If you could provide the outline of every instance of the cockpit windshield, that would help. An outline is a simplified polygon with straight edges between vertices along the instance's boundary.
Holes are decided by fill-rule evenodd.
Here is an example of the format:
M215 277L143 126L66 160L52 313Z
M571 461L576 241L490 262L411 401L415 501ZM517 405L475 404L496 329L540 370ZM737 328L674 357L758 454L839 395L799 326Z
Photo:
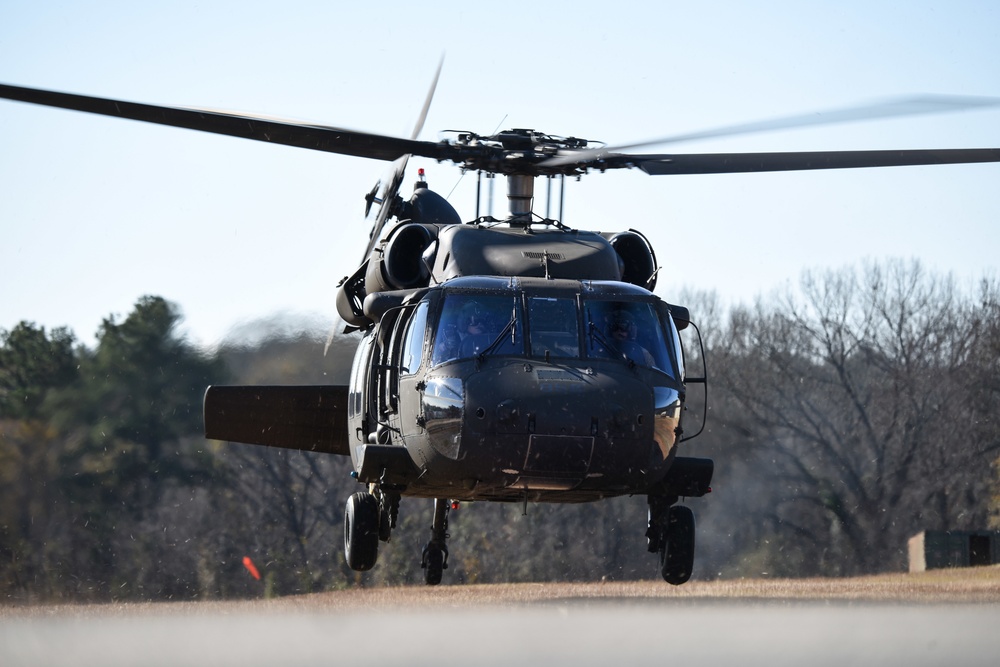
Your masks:
M530 348L533 357L557 357L580 358L578 315L576 300L568 298L553 298L531 297L527 299L529 316Z
M674 367L669 350L673 347L668 344L668 336L672 334L672 327L666 330L653 304L646 302L628 302L588 300L585 305L587 356L598 358L622 358L636 364L658 369L674 377Z
M477 356L492 346L491 353L504 355L523 354L523 344L521 338L523 317L521 313L520 300L507 296L457 294L448 296L445 300L435 335L432 356L432 366L451 360ZM505 334L502 340L498 340L501 333Z
M659 370L675 378L680 361L672 359L677 348L674 340L675 330L652 301L623 301L570 297L481 295L454 293L445 297L433 336L432 365L482 355L512 355L543 359L610 359Z

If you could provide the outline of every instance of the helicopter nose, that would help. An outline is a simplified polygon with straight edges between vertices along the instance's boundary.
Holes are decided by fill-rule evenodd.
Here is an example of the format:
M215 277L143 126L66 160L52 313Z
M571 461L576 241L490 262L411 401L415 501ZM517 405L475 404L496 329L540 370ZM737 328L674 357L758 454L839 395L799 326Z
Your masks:
M518 402L511 398L507 398L498 404L496 410L496 419L498 424L508 426L516 426L519 420L521 412Z
M481 372L467 379L467 401L463 429L463 451L472 459L480 454L491 462L502 461L504 470L520 475L561 476L579 481L592 476L616 475L646 467L652 446L653 402L650 389L630 374L595 373L591 371L526 365L523 369L513 366Z

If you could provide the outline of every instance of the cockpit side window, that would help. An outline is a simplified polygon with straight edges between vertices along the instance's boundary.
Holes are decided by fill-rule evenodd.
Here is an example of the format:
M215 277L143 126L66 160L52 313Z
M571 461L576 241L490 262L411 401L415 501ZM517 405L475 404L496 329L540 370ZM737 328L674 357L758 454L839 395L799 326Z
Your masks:
M421 302L417 307L412 317L409 321L402 348L402 357L400 363L400 370L404 375L414 374L419 370L422 359L428 308L428 302Z
M682 379L685 377L685 367L684 356L681 338L673 319L668 309L664 308L666 312L662 314L661 319L667 323L668 332L673 342L672 350L678 373L678 377Z
M449 294L445 299L435 328L431 364L436 365L453 360L477 356L495 343L490 353L500 355L523 354L523 317L519 299L511 296L460 294Z

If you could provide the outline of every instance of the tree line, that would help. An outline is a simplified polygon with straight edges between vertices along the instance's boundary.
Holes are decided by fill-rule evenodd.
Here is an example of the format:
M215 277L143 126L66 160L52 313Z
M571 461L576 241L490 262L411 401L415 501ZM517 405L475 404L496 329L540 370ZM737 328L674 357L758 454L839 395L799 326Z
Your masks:
M179 308L159 297L144 297L124 319L104 319L92 349L78 343L71 332L24 323L0 332L0 594L7 601L193 599L291 594L345 587L420 583L420 552L429 535L431 502L403 498L399 525L372 572L348 570L342 555L344 501L358 488L346 458L209 441L202 438L201 401L206 385L225 383L345 383L357 339L338 335L325 356L322 339L289 336L201 351L178 335ZM717 463L712 495L689 502L700 520L695 577L833 576L904 569L906 539L922 529L982 529L995 520L1000 504L995 466L1000 450L1000 291L994 279L966 289L911 262L889 262L804 275L799 287L726 310L713 294L683 294L704 336L709 386L706 433L683 446L687 455L712 457ZM645 549L646 503L641 496L580 505L469 503L451 514L447 583L655 578L657 562ZM697 389L691 388L688 433L697 429L702 407ZM689 372L696 376L702 359L686 330ZM243 563L246 557L255 565L259 581Z

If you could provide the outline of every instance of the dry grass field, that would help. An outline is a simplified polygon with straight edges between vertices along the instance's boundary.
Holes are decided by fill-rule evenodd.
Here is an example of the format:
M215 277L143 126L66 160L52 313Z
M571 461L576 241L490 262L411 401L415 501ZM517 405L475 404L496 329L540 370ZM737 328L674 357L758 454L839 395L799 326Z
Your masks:
M887 602L964 603L1000 603L1000 566L993 567L941 570L915 574L892 574L844 579L796 579L792 580L750 579L745 580L693 581L681 586L671 586L661 581L521 584L457 586L436 588L418 587L398 589L355 589L303 597L301 604L335 607L416 605L503 606L547 602L612 599L622 601L648 602L690 599L760 600L846 600Z
M424 609L499 608L550 603L582 603L608 601L642 604L666 604L672 601L711 600L739 602L836 601L935 604L1000 604L1000 566L972 568L936 570L916 574L900 573L842 579L763 579L695 581L676 587L660 581L465 585L431 587L355 588L317 594L270 599L205 602L110 603L99 605L78 605L0 606L0 619L46 616L128 616L146 613L165 614L239 614L416 608Z
M910 667L950 664L993 667L1000 652L1000 566L842 579L695 581L676 588L661 581L364 588L282 598L217 602L176 602L0 606L0 666L107 667L214 665L250 667L345 664L466 667L472 659L489 665L515 662L582 667L622 663L694 663L784 666L903 665Z

